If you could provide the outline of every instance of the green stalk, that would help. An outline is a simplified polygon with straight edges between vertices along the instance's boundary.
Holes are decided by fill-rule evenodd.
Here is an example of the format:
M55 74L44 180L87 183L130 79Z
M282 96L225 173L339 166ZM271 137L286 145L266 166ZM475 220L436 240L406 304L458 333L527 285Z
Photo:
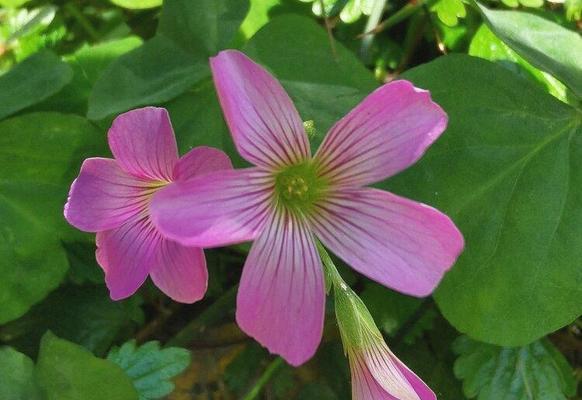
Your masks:
M283 364L283 358L278 357L270 363L252 388L242 400L252 400L256 399L263 389L266 384L270 381L274 374Z

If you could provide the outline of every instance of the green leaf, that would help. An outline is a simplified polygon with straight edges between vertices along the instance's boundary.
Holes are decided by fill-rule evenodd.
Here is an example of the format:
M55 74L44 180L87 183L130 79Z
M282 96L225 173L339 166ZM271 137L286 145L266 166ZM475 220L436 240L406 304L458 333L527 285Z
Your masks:
M188 0L166 0L163 6L162 15L156 36L140 47L120 57L110 64L97 81L89 99L88 118L99 119L139 106L164 103L183 93L202 79L209 77L208 57L229 44L233 39L248 9L248 2L239 0L202 0L195 2Z
M578 98L582 100L582 37L578 34L544 18L524 12L514 11L500 11L490 10L482 6L478 5L485 20L493 32L515 51L534 66L553 75L571 89Z
M477 339L501 345L523 345L567 324L582 313L579 261L582 257L582 214L579 203L582 193L582 134L580 113L545 93L534 84L493 63L469 56L450 55L410 70L404 76L420 87L430 90L434 100L444 108L450 118L447 130L416 165L380 186L434 206L450 215L463 232L467 246L456 264L447 274L435 294L436 301L446 318L459 330Z
M144 316L140 306L140 298L135 296L125 301L115 302L110 299L107 290L102 286L66 286L52 293L41 303L32 308L25 316L0 328L0 338L5 340L10 339L10 343L30 354L36 352L36 347L42 335L49 329L60 337L81 345L97 355L104 355L113 342L123 333L132 332L136 325L143 322ZM94 258L94 250L89 253Z
M500 347L475 341L465 336L460 336L454 344L454 350L459 356L454 366L455 375L464 381L463 389L467 397L482 400L522 400L533 399L556 400L564 400L576 394L576 384L572 369L562 354L558 352L548 340L537 341L526 346L514 348Z
M162 5L163 0L109 0L114 4L121 7L129 9L145 9L158 7Z
M159 343L155 341L148 342L140 346L136 346L135 339L125 343L119 348L112 349L107 357L107 359L119 365L133 381L133 385L137 389L139 396L139 400L151 400L161 398L171 393L174 389L174 385L171 380L186 369L191 361L190 356L190 352L185 349L173 347L171 348L160 349Z
M503 42L484 24L476 32L471 42L468 54L496 62L510 70L522 76L537 82L541 84L547 91L555 97L565 102L568 100L567 91L566 87L559 81L551 75L536 68L512 50Z
M582 17L582 0L566 0L564 6L565 4L566 11L566 15L569 20L576 21L580 20Z
M121 39L105 42L92 46L85 45L71 55L64 57L65 60L73 70L73 80L58 93L35 107L36 110L65 112L76 113L83 115L87 114L88 101L92 88L99 77L110 63L122 55L132 50L141 45L142 41L139 37L132 36Z
M7 400L41 400L40 394L34 380L34 363L29 357L9 347L0 347L0 376L2 380L0 384L0 399Z
M68 268L67 258L59 240L76 237L78 233L67 225L62 215L69 187L77 173L82 160L89 154L101 154L105 146L101 132L81 117L54 113L36 113L13 118L0 122L0 219L2 223L0 227L0 298L0 324L22 316L34 303L42 299L61 282Z
M461 0L437 0L430 8L431 11L436 12L439 19L446 25L451 27L458 25L458 19L466 17L466 11L465 6Z
M164 35L179 46L207 62L207 58L214 55L220 50L226 48L233 40L249 9L249 4L247 0L199 0L195 2L188 0L165 0L158 32Z
M365 303L378 326L382 331L393 337L397 332L418 310L421 306L424 300L400 294L375 283L367 282L365 288L361 294L362 301ZM436 316L435 308L426 310L423 314L414 324L408 333L404 338L405 342L411 344L426 330L430 329Z
M264 348L253 342L246 346L227 366L224 373L224 380L230 390L236 394L241 395L245 393L256 376L258 376L261 368L261 364L269 357Z
M403 342L391 349L400 359L406 365L427 383L435 393L438 399L449 400L462 400L466 399L462 391L462 383L454 376L453 367L455 356L451 349L451 345L458 336L458 332L451 327L441 316L437 315L434 321L432 329L424 332L422 340L409 343ZM387 345L391 345L389 340Z
M49 332L42 338L36 371L37 382L48 400L128 400L139 399L130 379L119 366L110 361L96 358L88 351L82 347L59 338Z
M10 8L18 8L32 0L0 0L0 6Z
M0 76L0 119L4 118L14 113L41 101L61 90L65 85L71 81L73 74L71 68L52 53L48 51L42 51L35 54L16 66L4 75Z

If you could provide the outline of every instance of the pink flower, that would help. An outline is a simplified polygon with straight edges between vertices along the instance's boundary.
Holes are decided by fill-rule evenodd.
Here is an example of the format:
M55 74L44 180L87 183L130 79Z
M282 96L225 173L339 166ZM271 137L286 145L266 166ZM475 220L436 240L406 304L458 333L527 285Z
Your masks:
M152 203L152 220L165 235L186 245L213 247L256 239L244 266L237 301L237 322L244 331L295 366L303 363L313 355L321 339L324 315L325 292L322 266L315 244L315 237L359 272L389 287L411 295L424 296L430 294L463 249L463 237L449 218L431 207L411 201L381 190L363 187L398 173L415 162L445 129L447 117L440 107L431 101L429 94L406 81L397 81L380 87L333 127L313 158L301 119L291 100L279 83L267 71L238 51L224 51L210 61L218 96L239 154L255 166L247 169L222 171L176 185L158 194Z
M350 364L352 387L352 400L436 400L437 398L433 391L415 374L394 355L380 336L370 339L364 348L352 348L347 351Z
M232 169L229 158L219 150L205 147L195 148L179 160L176 142L167 111L162 108L147 107L128 112L117 117L108 133L109 145L115 159L99 158L90 158L84 161L79 175L71 187L64 214L69 223L81 230L89 232L97 232L97 260L105 273L105 278L112 299L117 300L131 296L143 283L149 274L156 285L165 293L176 301L191 303L203 298L207 287L207 272L203 249L196 247L187 247L174 241L164 239L150 220L150 203L153 195L170 187L173 181L180 182L210 171Z
M345 351L349 359L351 374L353 400L436 400L436 396L428 386L393 354L386 344L371 315L363 302L343 281L333 265L330 277L333 283L335 298L335 308L338 325Z

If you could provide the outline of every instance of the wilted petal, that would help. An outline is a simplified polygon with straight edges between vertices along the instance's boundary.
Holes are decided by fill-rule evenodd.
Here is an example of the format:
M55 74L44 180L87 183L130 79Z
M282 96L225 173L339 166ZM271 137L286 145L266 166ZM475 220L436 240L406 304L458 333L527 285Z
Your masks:
M174 180L179 180L184 181L200 175L203 175L212 172L229 169L232 169L232 164L228 156L220 150L211 147L201 146L199 147L195 147L179 159L173 170L173 176Z
M172 171L178 159L177 145L167 110L154 107L146 107L127 112L117 117L114 121L108 133L109 145L114 156L124 170L138 177L164 181L172 181Z
M69 197L64 210L64 214L68 222L80 230L94 232L116 228L120 226L143 209L147 203L147 195L151 190L151 182L146 181L132 176L123 171L115 160L102 158L88 158L82 165L79 175L72 185L69 193Z
M436 103L432 102L429 92L414 87L410 82L401 80L389 83L377 89L347 115L335 124L326 136L315 157L321 165L320 172L333 182L340 185L352 185L360 186L379 181L392 176L416 162L445 129L447 122L447 115Z
M201 248L193 247L186 247L172 241L166 240L162 240L157 255L157 264L151 268L150 274L151 278L158 288L171 298L176 301L184 303L192 303L203 298L207 288L208 276L204 252Z
M152 220L165 236L182 244L203 247L215 247L252 240L261 232L271 204L272 188L273 182L269 174L254 168L243 170L224 170L202 176L183 182L174 182L156 193L150 206Z
M105 272L105 279L112 300L119 300L131 296L143 283L156 262L157 254L163 239L146 216L137 216L120 227L115 229L96 233L97 250L96 254L98 262Z
M229 50L221 52L210 60L214 81L223 111L239 153L247 160L255 165L272 168L297 162L310 156L309 144L299 115L291 100L278 81L263 68L238 51Z
M463 237L452 221L445 215L431 207L376 189L357 188L344 190L328 196L326 200L318 204L313 216L313 226L316 233L325 245L356 270L386 286L407 294L418 296L425 296L430 294L440 281L444 273L451 267L462 250L464 245Z
M321 340L324 316L325 299L322 267L312 235L303 220L280 210L273 214L264 231L254 243L244 266L237 301L237 321L241 329L265 346L272 352L280 355L291 364L296 366L303 363L313 356Z

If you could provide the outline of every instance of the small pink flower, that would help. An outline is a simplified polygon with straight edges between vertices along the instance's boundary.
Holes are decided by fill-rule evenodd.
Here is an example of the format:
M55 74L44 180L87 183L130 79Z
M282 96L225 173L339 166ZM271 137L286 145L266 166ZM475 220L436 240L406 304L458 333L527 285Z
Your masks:
M416 88L408 81L398 81L382 86L333 126L313 158L302 121L290 98L281 86L268 72L238 51L223 51L210 62L222 109L239 153L256 167L239 170L222 171L176 185L155 196L152 205L152 220L165 235L186 245L213 247L256 239L244 267L237 299L237 322L243 330L293 365L300 365L313 355L321 339L324 316L325 293L322 266L315 244L315 235L327 247L361 273L389 287L411 295L424 296L430 294L463 249L463 237L448 217L431 207L408 200L381 190L363 187L398 173L418 160L445 128L448 116L431 99L428 92Z
M363 348L348 348L347 352L350 364L352 384L352 400L436 400L437 398L433 391L415 374L402 363L390 350L380 335L380 337L367 337ZM365 335L372 335L372 332L366 332Z
M84 161L79 175L72 185L64 212L65 217L69 223L81 230L89 232L97 232L97 260L105 273L105 278L112 299L117 300L131 296L143 283L149 274L156 285L165 293L176 301L191 303L201 299L204 295L207 287L207 272L204 254L201 248L184 246L174 241L164 239L150 220L150 204L153 194L164 190L174 181L183 181L211 171L232 169L229 158L221 151L205 147L195 148L179 160L175 137L167 111L162 108L147 107L125 113L116 118L108 134L109 145L115 159L101 158L90 158Z

